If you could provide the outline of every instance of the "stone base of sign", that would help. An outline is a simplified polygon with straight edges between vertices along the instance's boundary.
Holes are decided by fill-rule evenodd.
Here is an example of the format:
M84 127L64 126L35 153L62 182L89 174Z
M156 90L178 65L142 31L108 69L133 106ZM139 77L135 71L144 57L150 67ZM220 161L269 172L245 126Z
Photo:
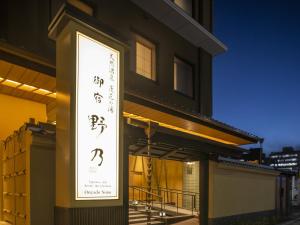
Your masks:
M117 206L119 207L103 207L81 208L71 208L55 207L55 225L128 225L128 207Z

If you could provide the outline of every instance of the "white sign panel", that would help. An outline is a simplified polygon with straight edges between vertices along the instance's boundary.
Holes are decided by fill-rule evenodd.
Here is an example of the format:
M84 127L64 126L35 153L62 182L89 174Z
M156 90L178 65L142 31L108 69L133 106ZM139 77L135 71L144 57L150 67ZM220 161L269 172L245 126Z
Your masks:
M119 97L119 51L82 34L77 31L77 65L76 88L76 200L94 200L119 199Z

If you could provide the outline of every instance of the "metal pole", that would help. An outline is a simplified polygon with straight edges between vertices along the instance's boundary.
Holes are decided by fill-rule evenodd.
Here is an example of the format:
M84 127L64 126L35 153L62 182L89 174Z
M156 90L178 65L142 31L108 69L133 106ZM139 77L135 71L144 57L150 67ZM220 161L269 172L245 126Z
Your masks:
M153 194L152 196L152 209L153 207Z
M194 204L194 199L192 194L191 198L192 196L192 214L193 216Z
M165 191L163 191L164 193L164 204L165 202L164 207L164 211L165 209L166 204L165 197Z
M146 129L147 141L147 191L148 191L146 199L147 215L147 224L150 224L151 222L151 199L152 197L150 193L151 193L152 183L152 167L151 148L151 123L149 120L148 124L148 128Z
M177 216L178 214L178 192L176 192L177 198L177 203L176 201L177 209Z
M133 189L133 203L135 198L134 195L134 187Z

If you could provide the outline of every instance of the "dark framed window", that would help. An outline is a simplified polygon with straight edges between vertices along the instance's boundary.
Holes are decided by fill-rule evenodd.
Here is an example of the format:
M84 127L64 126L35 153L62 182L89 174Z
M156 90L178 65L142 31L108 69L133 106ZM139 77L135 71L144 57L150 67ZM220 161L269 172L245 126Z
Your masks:
M194 96L194 72L193 65L177 57L174 57L174 90L187 96L193 98Z
M193 17L193 4L194 6L193 0L172 0L175 4L185 11L186 13L192 17Z

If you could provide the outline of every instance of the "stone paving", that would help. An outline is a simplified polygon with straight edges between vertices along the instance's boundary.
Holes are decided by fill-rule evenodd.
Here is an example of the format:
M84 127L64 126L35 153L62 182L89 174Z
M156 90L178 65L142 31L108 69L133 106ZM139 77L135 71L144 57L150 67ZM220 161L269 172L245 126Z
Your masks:
M284 223L278 224L281 225L300 225L300 219L295 219L297 220L289 221Z
M199 225L199 223L198 219L194 218L189 220L188 220L173 224L174 225Z
M298 210L296 210L291 216L291 220L278 224L279 225L300 225L300 211Z

